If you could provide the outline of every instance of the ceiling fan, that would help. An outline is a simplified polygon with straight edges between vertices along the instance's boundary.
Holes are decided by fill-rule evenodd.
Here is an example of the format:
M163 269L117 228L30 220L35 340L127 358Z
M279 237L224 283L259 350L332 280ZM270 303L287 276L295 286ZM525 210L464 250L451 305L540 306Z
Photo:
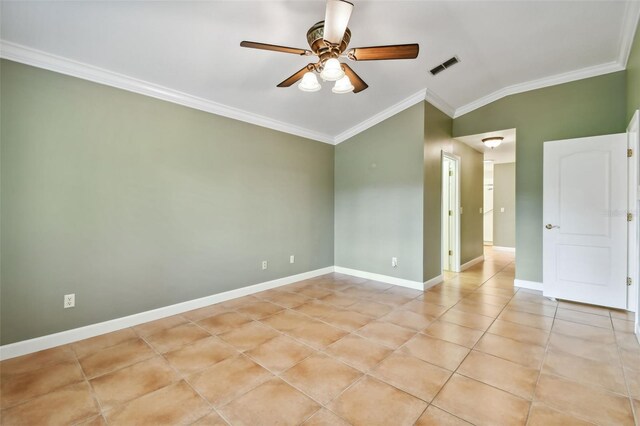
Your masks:
M337 59L344 57L354 61L362 61L400 59L414 59L418 56L419 44L408 44L353 48L346 50L352 34L347 26L353 9L353 4L344 0L327 0L325 19L312 26L307 32L307 40L311 50L247 41L241 41L240 46L250 48L288 53L303 56L317 56L319 61L310 63L280 83L277 87L288 87L301 80L298 86L302 91L315 92L321 88L315 73L319 73L323 81L336 81L332 91L336 93L357 93L365 90L368 86L346 63L342 63Z

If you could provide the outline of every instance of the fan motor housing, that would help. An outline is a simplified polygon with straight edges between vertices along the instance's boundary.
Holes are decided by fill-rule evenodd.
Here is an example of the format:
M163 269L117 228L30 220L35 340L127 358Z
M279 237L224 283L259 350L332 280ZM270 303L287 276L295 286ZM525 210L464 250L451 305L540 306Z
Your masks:
M317 55L323 65L328 59L339 57L346 49L350 41L351 33L350 29L348 27L346 30L340 45L332 45L324 41L324 21L319 21L310 28L307 33L307 41L313 53Z

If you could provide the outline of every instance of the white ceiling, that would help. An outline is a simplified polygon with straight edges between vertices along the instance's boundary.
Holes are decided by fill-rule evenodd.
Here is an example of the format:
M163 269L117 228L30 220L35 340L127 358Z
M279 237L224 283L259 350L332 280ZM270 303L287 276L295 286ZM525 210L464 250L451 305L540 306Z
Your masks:
M1 1L1 56L109 84L327 142L337 142L422 99L426 98L453 117L507 94L564 81L624 69L640 7L638 2L608 1L356 1L351 21L352 47L417 42L421 50L417 60L349 63L371 87L360 94L333 95L328 84L318 93L303 93L294 87L282 90L275 85L308 63L307 57L239 48L240 41L248 40L306 48L306 29L324 17L325 1ZM456 54L463 62L433 78L427 70Z
M488 161L496 164L516 162L516 129L507 129L498 131L456 138L456 140L464 143L478 151L484 154L484 161ZM494 136L500 136L504 138L501 145L492 149L487 147L482 143L482 139Z

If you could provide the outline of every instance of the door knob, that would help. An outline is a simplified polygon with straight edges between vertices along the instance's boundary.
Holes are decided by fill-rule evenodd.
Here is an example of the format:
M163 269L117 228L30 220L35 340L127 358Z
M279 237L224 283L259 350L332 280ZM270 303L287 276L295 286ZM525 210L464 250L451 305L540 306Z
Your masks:
M559 226L550 224L548 224L544 227L549 230L556 228L560 228Z

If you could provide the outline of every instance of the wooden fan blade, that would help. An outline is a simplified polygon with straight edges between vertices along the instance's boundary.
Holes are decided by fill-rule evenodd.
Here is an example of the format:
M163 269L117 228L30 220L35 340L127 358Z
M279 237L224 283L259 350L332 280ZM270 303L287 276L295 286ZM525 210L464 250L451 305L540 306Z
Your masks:
M310 71L310 68L312 68L313 64L309 64L303 68L292 75L276 86L279 87L289 87L298 81L303 77L306 72Z
M351 69L348 65L343 63L344 70L349 79L354 87L353 93L357 93L362 91L368 88L368 85Z
M280 52L285 53L295 54L303 56L311 54L311 52L307 50L276 45L262 43L247 41L242 41L239 46L243 47L264 50Z
M414 59L418 56L419 50L419 44L405 44L403 45L375 46L376 47L364 47L351 49L348 53L348 58L358 61L379 60L402 59Z
M323 34L324 40L335 45L339 45L342 41L353 9L353 4L344 0L327 0Z

